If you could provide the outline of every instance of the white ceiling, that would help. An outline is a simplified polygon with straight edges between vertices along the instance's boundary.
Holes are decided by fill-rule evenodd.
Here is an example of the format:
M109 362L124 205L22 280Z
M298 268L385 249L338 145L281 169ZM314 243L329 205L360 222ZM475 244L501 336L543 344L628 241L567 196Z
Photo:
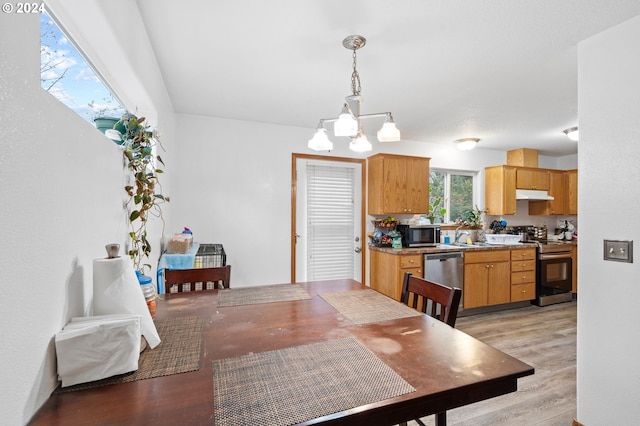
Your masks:
M446 144L463 137L481 137L480 148L506 150L525 147L538 149L542 155L559 156L577 153L577 144L568 140L561 130L577 125L577 42L640 14L640 0L275 0L202 1L194 0L136 0L176 112L246 120L309 128L310 138L320 118L337 117L345 96L351 93L352 52L342 46L342 40L351 33L365 36L368 44L357 52L357 66L362 86L362 114L391 111L404 140ZM382 122L363 121L372 141L373 133Z

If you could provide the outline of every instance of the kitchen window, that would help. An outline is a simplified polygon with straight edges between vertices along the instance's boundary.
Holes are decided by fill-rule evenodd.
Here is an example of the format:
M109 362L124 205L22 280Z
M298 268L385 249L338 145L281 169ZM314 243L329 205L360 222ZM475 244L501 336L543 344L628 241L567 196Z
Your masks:
M474 208L476 198L474 191L476 184L477 173L473 172L465 172L449 170L443 170L433 169L430 172L429 185L430 190L429 197L429 203L432 205L439 197L446 211L443 223L449 223L453 222L457 219L462 219L465 212Z

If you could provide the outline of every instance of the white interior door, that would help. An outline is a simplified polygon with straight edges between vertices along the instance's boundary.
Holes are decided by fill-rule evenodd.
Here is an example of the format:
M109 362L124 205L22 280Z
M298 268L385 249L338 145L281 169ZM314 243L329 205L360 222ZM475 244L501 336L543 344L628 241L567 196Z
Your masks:
M296 163L296 246L296 282L349 278L362 282L362 258L364 254L361 228L362 206L362 165L358 163L297 158Z

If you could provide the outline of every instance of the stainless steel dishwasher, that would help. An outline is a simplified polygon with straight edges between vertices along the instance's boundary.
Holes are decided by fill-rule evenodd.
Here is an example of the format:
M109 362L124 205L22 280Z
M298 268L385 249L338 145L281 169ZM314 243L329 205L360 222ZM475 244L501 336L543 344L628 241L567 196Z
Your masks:
M445 285L463 290L464 262L464 256L462 252L442 252L440 253L426 253L424 256L424 278L430 281L436 282ZM459 309L461 312L463 298L461 298Z

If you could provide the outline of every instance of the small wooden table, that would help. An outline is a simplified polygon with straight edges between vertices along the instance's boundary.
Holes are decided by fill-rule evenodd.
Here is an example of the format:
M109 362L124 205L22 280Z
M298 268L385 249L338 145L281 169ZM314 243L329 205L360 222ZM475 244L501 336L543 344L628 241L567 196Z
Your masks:
M393 398L344 411L310 421L306 424L359 425L391 425L517 391L517 379L535 373L532 367L437 320L425 315L362 325L353 325L317 293L366 289L363 285L351 279L299 284L313 297L309 300L292 301L217 308L218 291L174 296L158 303L157 318L162 319L203 314L205 321L201 365L197 371L72 392L53 394L40 410L30 424L35 425L114 425L118 424L153 425L191 425L214 424L214 398L212 362L221 359L326 341L334 338L353 337L414 387L416 391ZM393 350L379 342L391 342Z

